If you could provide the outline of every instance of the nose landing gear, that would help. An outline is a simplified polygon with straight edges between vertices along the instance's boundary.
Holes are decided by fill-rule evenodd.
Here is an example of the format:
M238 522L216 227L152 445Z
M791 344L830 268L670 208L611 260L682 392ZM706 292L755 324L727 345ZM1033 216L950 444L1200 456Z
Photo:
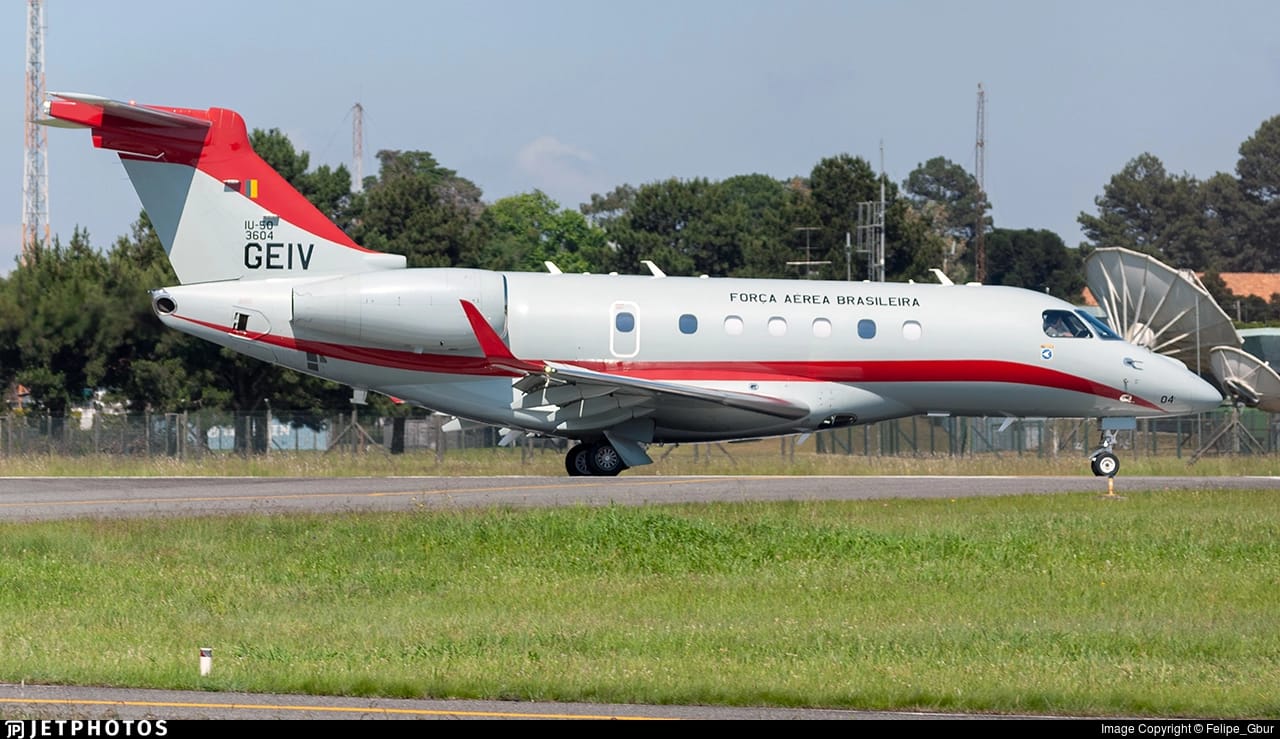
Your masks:
M1111 450L1116 441L1117 429L1104 429L1102 435L1101 446L1090 455L1091 468L1094 476L1114 478L1119 469L1119 459Z

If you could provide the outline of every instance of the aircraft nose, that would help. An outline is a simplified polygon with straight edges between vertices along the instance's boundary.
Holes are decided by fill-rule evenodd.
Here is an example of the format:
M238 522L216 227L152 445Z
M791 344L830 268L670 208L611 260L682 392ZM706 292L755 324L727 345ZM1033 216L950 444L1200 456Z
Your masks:
M1180 398L1181 404L1185 406L1188 412L1195 413L1210 411L1215 409L1223 402L1223 396L1215 386L1192 373L1188 372L1188 378Z

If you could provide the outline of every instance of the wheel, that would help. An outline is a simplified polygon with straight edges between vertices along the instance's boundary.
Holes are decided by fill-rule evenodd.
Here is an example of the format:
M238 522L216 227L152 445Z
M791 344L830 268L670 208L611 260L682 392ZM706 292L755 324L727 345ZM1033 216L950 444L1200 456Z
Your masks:
M590 450L589 446L585 444L578 444L570 448L566 456L566 470L570 476L589 476L594 474L588 462L588 454Z
M591 446L589 452L586 456L588 465L592 474L600 476L615 476L627 467L615 448L609 443L600 443Z
M1097 476L1113 477L1117 474L1119 467L1119 462L1117 457L1113 454L1109 452L1102 452L1091 458L1091 466L1093 473Z

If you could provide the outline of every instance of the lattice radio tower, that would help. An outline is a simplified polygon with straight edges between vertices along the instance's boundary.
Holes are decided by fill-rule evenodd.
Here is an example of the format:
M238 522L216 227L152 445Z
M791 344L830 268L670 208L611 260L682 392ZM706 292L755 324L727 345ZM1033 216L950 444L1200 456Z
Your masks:
M978 83L977 96L977 129L975 149L975 176L977 184L977 198L975 224L975 269L974 280L980 283L985 281L986 274L985 253L985 97L982 83Z
M43 127L36 122L42 114L42 105L45 94L43 34L45 26L43 0L28 0L25 131L21 262L26 263L31 253L39 243L47 243L49 239L47 149L46 134Z
M358 102L353 105L353 160L352 173L353 179L352 192L357 193L362 192L363 132L363 106Z

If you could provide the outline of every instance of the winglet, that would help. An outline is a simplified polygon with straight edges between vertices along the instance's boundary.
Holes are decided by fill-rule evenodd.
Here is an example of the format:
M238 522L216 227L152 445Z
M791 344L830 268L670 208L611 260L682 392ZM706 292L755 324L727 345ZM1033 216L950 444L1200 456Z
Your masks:
M491 365L524 373L541 372L544 368L537 364L524 361L514 356L506 345L473 303L467 300L459 300L461 305L475 335L477 341L485 357Z

